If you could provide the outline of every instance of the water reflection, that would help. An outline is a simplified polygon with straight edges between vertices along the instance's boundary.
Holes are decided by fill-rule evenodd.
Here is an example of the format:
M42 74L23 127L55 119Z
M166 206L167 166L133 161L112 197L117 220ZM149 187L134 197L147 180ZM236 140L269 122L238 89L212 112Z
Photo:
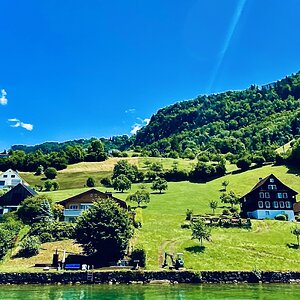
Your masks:
M51 285L47 286L39 285L19 285L1 286L0 295L1 300L19 299L42 300L46 299L55 300L67 300L71 299L88 300L94 299L109 300L158 300L162 299L187 300L197 299L206 300L248 300L252 299L263 300L272 300L276 299L289 300L300 299L300 285L261 285L257 284L253 285L240 284L236 285L215 285L124 285Z

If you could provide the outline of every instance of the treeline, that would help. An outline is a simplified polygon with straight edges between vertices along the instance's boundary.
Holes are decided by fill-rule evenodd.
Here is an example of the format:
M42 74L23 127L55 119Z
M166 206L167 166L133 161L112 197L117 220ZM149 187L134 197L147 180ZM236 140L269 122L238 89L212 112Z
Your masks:
M47 142L37 145L32 146L20 145L12 145L11 150L15 151L20 150L26 153L31 153L35 152L39 150L46 154L51 152L55 152L66 151L68 147L72 147L79 146L83 148L83 149L87 149L91 146L92 142L97 140L97 138L93 138L89 139L81 139L63 142ZM130 146L131 142L126 134L121 136L115 136L107 139L105 138L101 138L99 139L102 143L106 152L115 149L122 151L126 149Z
M177 103L159 110L151 119L149 124L137 132L134 142L134 148L142 151L147 155L154 156L192 158L198 153L204 151L211 153L232 154L237 159L251 153L251 155L263 155L266 160L267 153L272 151L299 135L300 129L299 115L300 111L300 72L266 87L252 86L248 89L241 91L230 91L223 93L197 97L196 99Z
M67 167L67 165L81 162L85 161L92 162L97 162L106 160L108 157L107 151L105 151L103 143L99 140L93 140L88 148L86 149L79 145L71 146L67 146L65 150L55 151L45 153L40 149L33 152L26 153L25 151L21 150L9 150L9 157L0 158L0 170L4 171L10 168L16 170L27 172L36 172L41 165L45 170L49 167L53 167L57 170L61 170Z

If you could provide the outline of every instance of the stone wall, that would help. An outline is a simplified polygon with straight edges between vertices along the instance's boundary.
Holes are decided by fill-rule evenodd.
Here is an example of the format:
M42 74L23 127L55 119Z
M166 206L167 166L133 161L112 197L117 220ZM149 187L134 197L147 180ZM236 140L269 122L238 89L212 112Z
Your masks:
M257 271L249 272L221 272L205 271L201 272L191 271L113 271L93 272L93 281L88 277L86 272L77 271L71 272L48 272L27 273L0 273L0 284L55 284L60 283L64 284L71 283L79 283L83 284L94 283L108 283L112 284L117 283L133 284L156 283L156 284L163 283L231 283L285 283L300 282L300 272L261 272Z

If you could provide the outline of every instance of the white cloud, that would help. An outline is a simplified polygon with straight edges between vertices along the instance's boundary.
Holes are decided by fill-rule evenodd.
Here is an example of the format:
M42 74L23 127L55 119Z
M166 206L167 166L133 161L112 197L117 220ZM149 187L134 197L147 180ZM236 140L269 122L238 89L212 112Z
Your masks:
M33 125L28 123L24 123L19 120L20 119L13 118L12 119L8 119L9 122L13 122L16 124L11 124L10 126L15 128L17 127L21 127L29 131L32 131L33 129Z
M150 123L150 118L146 118L142 121L147 125Z
M137 131L141 129L143 127L139 124L136 124L132 126L132 130L129 132L133 135L134 135L138 132Z
M6 105L8 101L7 100L6 96L7 94L5 90L6 89L2 89L1 92L0 105Z
M129 132L133 135L135 135L137 132L139 130L144 126L148 125L150 121L150 118L148 118L142 119L138 117L137 120L138 120L142 123L136 123L132 126L132 130Z
M136 111L136 109L135 108L131 108L126 110L125 109L125 113L135 113Z

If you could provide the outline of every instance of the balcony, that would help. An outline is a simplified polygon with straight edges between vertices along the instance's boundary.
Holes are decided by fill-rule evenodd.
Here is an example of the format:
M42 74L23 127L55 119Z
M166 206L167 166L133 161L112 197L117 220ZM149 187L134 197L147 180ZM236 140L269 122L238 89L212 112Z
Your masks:
M81 209L64 209L64 216L67 217L76 217L80 215L83 210Z

